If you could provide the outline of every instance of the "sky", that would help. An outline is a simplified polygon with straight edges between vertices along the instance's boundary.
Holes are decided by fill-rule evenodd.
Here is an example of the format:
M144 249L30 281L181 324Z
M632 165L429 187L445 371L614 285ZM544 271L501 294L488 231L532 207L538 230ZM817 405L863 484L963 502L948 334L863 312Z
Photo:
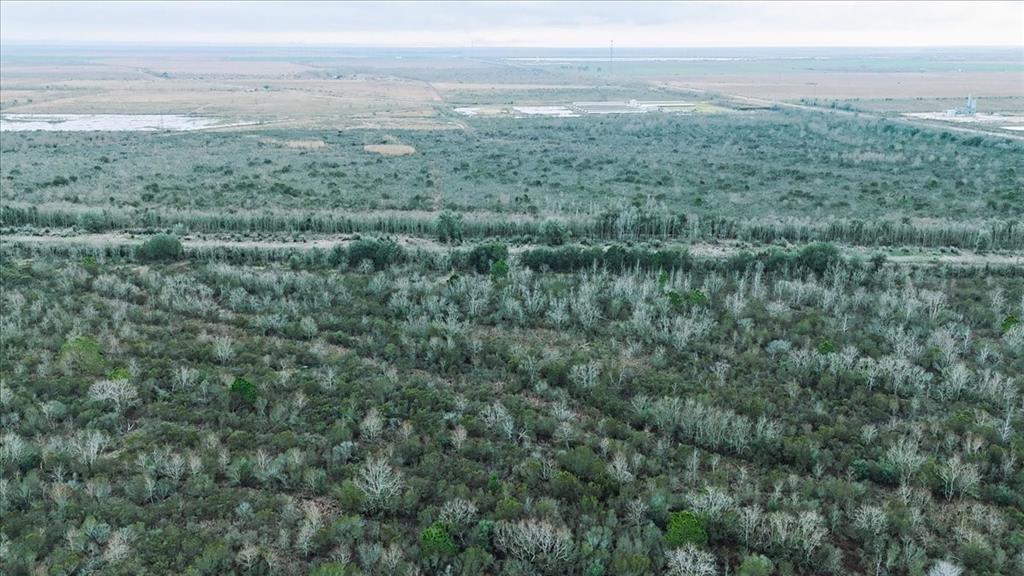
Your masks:
M423 47L507 46L512 47L604 47L612 40L621 47L828 46L1024 46L1024 2L528 2L53 2L1 2L0 7L0 42L44 44L97 43L316 45Z

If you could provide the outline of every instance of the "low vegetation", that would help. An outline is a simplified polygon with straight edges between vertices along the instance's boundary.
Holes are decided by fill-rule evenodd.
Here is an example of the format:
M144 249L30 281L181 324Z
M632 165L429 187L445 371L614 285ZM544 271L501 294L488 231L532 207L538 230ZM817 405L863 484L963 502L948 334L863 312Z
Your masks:
M702 263L625 249L620 257L562 266L567 246L509 255L503 246L462 248L424 260L386 242L367 239L314 265L297 261L250 266L194 259L173 263L140 250L120 255L4 257L3 420L4 563L13 574L43 563L58 572L245 574L317 571L324 574L433 572L586 574L711 573L773 574L926 573L941 561L977 574L1008 574L1021 567L1022 502L1020 376L1024 371L1024 293L1017 278L970 270L915 269L846 260L828 246L811 247L785 260L750 258Z
M3 574L478 575L994 576L1024 573L1024 265L1024 150L1018 141L946 132L851 115L766 109L747 111L519 119L452 116L463 130L289 130L261 127L258 133L5 133L2 142L0 384L0 570ZM450 103L507 105L515 99L624 97L630 85L605 88L602 73L583 64L536 67L467 62L465 68L431 70L407 59L388 70L421 91L420 74L439 84ZM524 84L589 77L602 82L577 89L495 92L481 83L511 78ZM366 70L309 68L325 84ZM702 63L639 63L630 78L654 68L706 66ZM964 256L955 264L900 258L905 254ZM665 92L648 85L638 95L657 98Z

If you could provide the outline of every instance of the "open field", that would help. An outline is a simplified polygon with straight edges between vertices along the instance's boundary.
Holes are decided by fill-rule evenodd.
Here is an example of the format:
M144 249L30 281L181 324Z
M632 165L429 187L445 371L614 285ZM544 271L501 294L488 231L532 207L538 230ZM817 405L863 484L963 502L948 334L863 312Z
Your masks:
M830 107L834 101L837 108L844 109L859 110L867 112L898 114L902 113L944 111L965 105L965 97L961 95L956 97L938 98L921 96L910 98L868 98L829 100L804 99L801 101L824 107ZM1019 114L1024 111L1024 96L1017 96L1004 97L990 97L982 99L979 104L979 112L986 113L1011 114Z
M385 156L403 156L413 154L416 152L415 148L411 146L402 144L368 144L363 147L365 151Z
M27 48L5 50L0 110L11 113L88 114L194 114L215 115L260 126L299 128L449 128L462 126L446 119L443 112L459 106L544 106L580 101L667 100L690 90L783 101L812 101L882 112L931 111L913 104L922 100L958 100L970 93L995 106L989 111L1022 112L1024 68L1012 52L998 51L953 55L896 52L854 57L842 51L820 54L797 52L763 60L742 52L696 56L624 54L611 69L603 56L583 55L560 57L513 55L487 50L462 53L436 52L413 56L399 53L388 56L357 51L319 50L276 53L257 52L245 56L222 50L196 50L186 55L151 50L132 54L107 50L35 53Z
M278 80L271 85L269 79L251 80L218 80L211 82L195 79L86 81L56 85L48 84L37 89L25 88L38 80L5 80L5 90L0 95L5 113L28 114L179 114L204 115L269 126L311 128L320 128L364 126L430 128L445 127L444 123L437 119L432 104L437 100L433 92L421 83L392 78L360 78L342 80L294 79Z
M1024 77L1024 71L1006 72L950 74L928 73L872 73L846 72L840 73L818 72L793 73L777 76L762 77L755 75L702 77L674 79L666 84L675 87L697 89L771 99L796 101L801 99L842 100L857 98L886 99L908 99L918 97L963 99L970 93L983 98L1020 98Z
M708 563L700 576L935 576L945 563L972 576L1016 576L1024 571L1024 136L1003 126L1018 125L1022 63L1000 50L629 51L610 64L604 50L379 50L348 48L82 50L5 48L0 55L0 423L0 574L43 574L607 576L684 576L687 553ZM956 122L941 114L977 95L980 115ZM83 131L14 130L18 122L91 129Z

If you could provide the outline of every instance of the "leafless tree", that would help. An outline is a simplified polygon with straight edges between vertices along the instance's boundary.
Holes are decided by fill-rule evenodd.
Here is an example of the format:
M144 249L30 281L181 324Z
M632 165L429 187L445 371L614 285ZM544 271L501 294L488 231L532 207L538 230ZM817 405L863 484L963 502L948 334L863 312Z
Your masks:
M763 512L760 506L756 504L752 504L739 509L737 518L739 525L739 529L742 535L744 546L749 548L753 536L758 533L762 522Z
M457 425L452 432L452 437L451 442L456 451L460 450L464 444L467 437L467 432L465 428L461 425Z
M566 528L556 526L544 520L528 519L515 522L501 521L495 527L495 543L499 549L511 556L538 566L549 568L566 561L571 557L573 548L572 536Z
M623 452L617 452L609 465L609 473L619 482L625 484L633 481L634 476L630 469L630 465L628 460Z
M896 469L900 475L901 483L906 484L926 461L926 457L919 452L917 441L911 438L904 437L891 446L886 453L885 462Z
M443 505L439 514L439 518L441 522L457 528L460 528L469 524L475 519L477 512L477 508L475 504L467 500L457 498L448 501Z
M667 574L671 576L713 576L718 573L714 556L709 552L697 549L693 544L686 544L685 546L666 552Z
M367 505L372 510L380 509L388 505L392 499L398 495L404 485L401 472L393 468L388 462L386 457L381 456L370 459L361 467L356 483L365 496Z
M938 467L938 475L943 483L944 495L948 501L958 494L962 497L965 495L974 493L980 480L980 475L975 465L962 461L959 455L955 455Z
M496 401L482 410L481 415L482 418L489 428L496 429L505 435L508 440L512 440L515 430L514 421L512 417L501 403Z
M631 524L639 526L644 518L649 508L646 502L639 498L628 501L625 507L626 517Z
M855 527L875 537L882 533L885 529L887 524L887 516L884 510L880 507L869 504L863 504L855 510L852 516Z
M734 507L734 499L723 490L715 486L706 486L702 492L690 496L689 500L692 508L698 515L715 520L720 519L726 512L731 511Z
M116 412L120 413L127 407L138 402L138 394L135 385L128 380L118 379L113 380L104 380L98 381L92 384L89 389L89 395L91 399L98 401L112 403Z
M360 437L366 441L373 442L379 438L383 430L383 422L376 408L371 407L364 416L359 425L360 433Z

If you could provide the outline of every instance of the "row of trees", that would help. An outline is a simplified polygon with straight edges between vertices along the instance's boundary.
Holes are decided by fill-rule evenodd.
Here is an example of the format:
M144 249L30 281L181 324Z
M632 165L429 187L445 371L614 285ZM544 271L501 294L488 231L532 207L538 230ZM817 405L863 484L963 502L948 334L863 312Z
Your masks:
M636 240L693 241L735 240L760 244L834 242L865 246L898 246L953 247L976 250L1018 250L1024 248L1024 228L1018 218L967 221L960 219L889 219L867 220L831 217L807 218L736 218L695 213L674 213L661 206L625 206L589 214L548 215L541 217L499 215L488 212L435 212L411 211L352 212L259 210L233 213L166 210L97 209L10 203L0 206L0 226L47 228L78 228L89 233L122 230L150 231L159 230L201 234L348 234L365 233L436 237L444 242L474 238L525 239L556 246L570 241Z

